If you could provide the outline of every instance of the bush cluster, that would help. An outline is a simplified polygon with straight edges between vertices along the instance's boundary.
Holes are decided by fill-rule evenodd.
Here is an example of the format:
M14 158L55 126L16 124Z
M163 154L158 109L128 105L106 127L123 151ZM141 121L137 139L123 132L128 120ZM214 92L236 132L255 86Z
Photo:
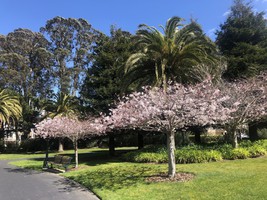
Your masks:
M228 160L241 159L252 158L262 156L267 154L267 140L262 140L253 143L249 141L242 142L239 148L234 149L231 145L227 144L211 147L205 147L193 145L194 146L188 146L176 149L175 152L176 164L195 163L201 163L206 162L219 161L223 159L230 159ZM130 152L123 155L123 159L127 161L135 162L148 163L164 163L168 162L167 149L162 147L156 147L150 146L141 150Z

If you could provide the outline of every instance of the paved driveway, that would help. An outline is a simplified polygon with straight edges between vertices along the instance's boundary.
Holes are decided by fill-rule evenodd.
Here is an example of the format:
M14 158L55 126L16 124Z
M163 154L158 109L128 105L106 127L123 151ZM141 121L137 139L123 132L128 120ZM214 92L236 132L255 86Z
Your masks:
M8 161L0 161L0 200L99 200L96 196L86 189L73 182L58 175L50 173L44 172L40 172L18 168L14 166L8 164Z

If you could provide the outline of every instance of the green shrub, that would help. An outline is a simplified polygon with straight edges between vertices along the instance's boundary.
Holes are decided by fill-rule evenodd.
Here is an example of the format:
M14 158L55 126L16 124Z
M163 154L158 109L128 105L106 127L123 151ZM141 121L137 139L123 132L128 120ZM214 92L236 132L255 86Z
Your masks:
M193 150L195 149L187 150L183 149L181 150L176 150L175 155L176 159L176 163L182 164L189 163L200 163L204 162L217 161L222 160L222 158L221 153L215 150Z
M258 135L260 139L267 139L267 128L262 128L264 129L260 129L256 132L258 132Z
M267 152L267 139L263 140L259 140L255 142L254 141L254 145L257 145L262 146Z
M253 143L249 141L245 141L240 144L240 148L234 149L230 144L226 144L218 146L209 147L209 148L197 145L190 145L179 148L175 150L175 156L177 165L178 164L193 163L199 163L215 161L219 161L223 159L233 160L236 159L245 159L251 157L257 157L261 156L266 155L267 151L267 140L261 140ZM167 163L168 159L167 148L160 146L156 146L150 145L141 150L130 152L123 155L123 159L127 161L136 162L144 162L163 163Z
M19 150L21 152L31 152L42 151L46 150L46 142L45 140L40 138L35 138L37 139L31 139L23 140L20 145Z
M202 150L203 148L203 146L193 144L191 145L184 146L179 149L183 150Z
M233 149L230 153L229 158L226 159L234 159L232 160L237 159L245 159L249 157L250 155L249 151L247 149L240 147L242 148L237 148Z
M137 156L135 158L136 162L151 162L162 163L166 163L168 161L168 157L167 154L159 153L155 153L143 152L141 153Z
M266 151L264 147L256 144L254 144L254 145L248 148L248 149L250 156L248 157L257 157L261 156L266 155Z
M152 162L159 163L164 163L168 162L168 158L167 153L166 151L158 152L149 152L143 151L145 152L139 151L133 151L135 152L130 152L123 155L123 159L127 161L137 162L144 163L148 163Z
M223 159L231 159L232 157L232 153L233 149L232 145L228 144L223 144L225 145L217 146L216 149L217 150L221 153Z
M240 142L239 147L247 148L252 146L253 144L254 143L249 140L244 140Z
M176 163L182 164L183 163L198 163L216 161L222 160L222 157L220 152L215 150L200 150L198 146L193 146L189 147L185 147L180 149L175 150L175 153ZM123 155L123 159L127 161L138 162L148 162L163 163L167 163L168 161L168 156L166 148L150 148L152 147L145 149L137 151L127 153Z
M207 154L207 160L208 162L213 161L219 161L223 159L222 156L222 154L218 151L214 150L211 150L206 152Z

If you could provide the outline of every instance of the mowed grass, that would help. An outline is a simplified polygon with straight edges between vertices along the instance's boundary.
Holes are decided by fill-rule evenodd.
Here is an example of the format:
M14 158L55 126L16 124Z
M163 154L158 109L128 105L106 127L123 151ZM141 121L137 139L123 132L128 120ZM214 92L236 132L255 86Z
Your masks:
M263 157L251 159L194 164L183 164L177 165L177 172L189 172L195 174L195 178L189 182L150 183L146 181L147 177L167 171L167 164L147 164L123 162L116 158L109 158L107 150L97 149L92 150L84 150L80 151L80 168L77 170L72 170L63 174L62 175L74 180L85 186L97 194L102 200L140 200L151 199L155 200L202 199L227 199L239 200L248 199L255 200L253 199L262 200L267 199L267 192L266 188L267 184L267 157ZM12 162L13 164L28 168L41 169L42 161L37 159L32 160ZM121 152L125 151L122 148Z
M23 153L19 154L15 154L9 153L11 154L6 154L0 153L0 160L8 160L23 159L36 158L40 158L44 157L44 153L37 153L33 154L27 153L28 154Z

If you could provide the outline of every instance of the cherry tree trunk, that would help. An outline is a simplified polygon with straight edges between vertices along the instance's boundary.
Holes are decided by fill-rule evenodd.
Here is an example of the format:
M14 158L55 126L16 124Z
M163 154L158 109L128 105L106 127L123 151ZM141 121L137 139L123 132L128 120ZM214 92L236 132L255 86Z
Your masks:
M63 152L64 151L63 138L59 138L59 145L58 150L59 152Z
M232 125L227 127L226 128L227 132L226 134L226 138L227 142L231 144L234 148L238 148L238 134L236 125Z
M232 141L232 145L234 148L238 148L238 139L237 135L238 135L237 131L234 131L232 137L233 135Z
M77 141L79 140L75 139L74 141L74 145L75 157L75 168L78 168L78 142Z
M176 172L175 154L175 132L173 131L171 131L165 135L167 135L167 141L168 157L168 175L171 179L172 178L175 176Z

